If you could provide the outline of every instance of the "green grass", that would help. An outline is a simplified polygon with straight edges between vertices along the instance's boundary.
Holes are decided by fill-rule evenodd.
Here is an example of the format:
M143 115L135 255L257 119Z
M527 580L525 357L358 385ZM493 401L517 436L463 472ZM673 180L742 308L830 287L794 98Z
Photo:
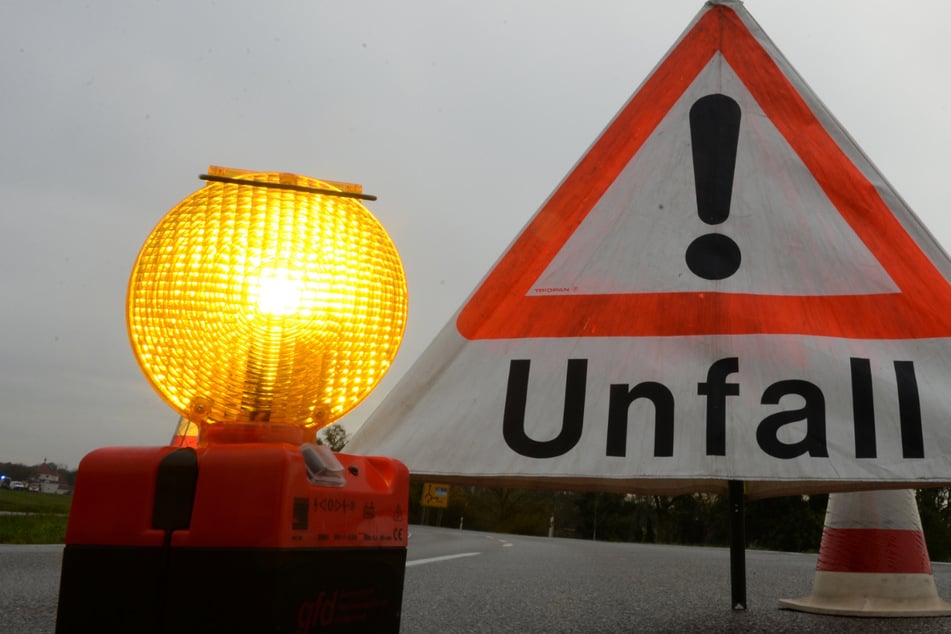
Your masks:
M0 511L6 511L26 513L53 514L68 515L71 506L72 496L39 493L20 490L16 491L0 489Z
M31 515L6 515L0 516L0 543L9 544L63 544L65 540L68 516L60 514L53 515L47 514L33 514Z
M0 511L23 513L25 515L0 515L0 543L13 544L51 544L64 543L68 518L72 497L59 495L0 489Z

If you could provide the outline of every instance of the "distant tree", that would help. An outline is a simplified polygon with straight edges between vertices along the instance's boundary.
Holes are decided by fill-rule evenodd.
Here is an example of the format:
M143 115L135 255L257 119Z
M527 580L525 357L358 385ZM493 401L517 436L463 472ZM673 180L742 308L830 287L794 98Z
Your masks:
M938 561L951 561L951 489L945 488L919 489L916 494L922 528L925 537L930 559Z
M342 426L334 424L327 427L318 435L318 443L328 445L332 451L337 452L342 451L348 440L346 431Z
M581 519L577 501L580 494L576 492L566 491L549 493L550 503L549 528L552 516L554 520L554 535L561 537L576 537L578 533L578 526Z
M675 542L674 536L675 532L672 517L675 504L675 497L671 496L649 495L647 498L648 507L652 510L654 517L653 527L654 533L654 539L659 543L671 543Z
M64 466L59 469L60 477L62 482L70 486L75 485L76 471Z
M577 537L607 541L633 541L637 538L631 524L634 517L632 512L633 507L628 504L627 497L623 494L595 492L579 493L575 498L577 511L576 531Z
M820 544L828 495L822 495L778 497L752 501L746 505L746 533L749 545L752 547L791 552L816 551Z
M511 533L534 535L547 535L551 511L551 494L543 491L493 487L470 487L464 490L466 508L465 512L466 526L474 530L487 530Z
M0 474L6 475L11 480L25 481L29 479L34 471L35 467L16 463L0 463Z

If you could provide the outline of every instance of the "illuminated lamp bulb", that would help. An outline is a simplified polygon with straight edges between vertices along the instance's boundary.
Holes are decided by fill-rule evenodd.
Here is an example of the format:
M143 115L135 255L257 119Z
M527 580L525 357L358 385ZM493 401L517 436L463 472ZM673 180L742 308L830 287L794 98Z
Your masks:
M215 178L170 210L143 244L131 276L127 304L127 325L135 357L151 384L183 420L198 426L198 443L267 441L314 442L318 430L346 414L369 394L389 368L401 341L407 314L406 281L399 255L383 227L357 199L326 182L282 173L243 173L233 177Z

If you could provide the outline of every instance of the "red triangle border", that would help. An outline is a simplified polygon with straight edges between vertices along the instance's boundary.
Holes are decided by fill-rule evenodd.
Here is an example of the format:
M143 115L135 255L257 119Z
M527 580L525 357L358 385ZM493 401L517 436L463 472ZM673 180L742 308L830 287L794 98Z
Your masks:
M905 339L951 337L951 286L895 217L874 186L843 152L784 73L732 9L718 4L703 14L631 99L558 188L460 311L456 322L459 333L470 340L493 339L774 334L794 334L863 339ZM899 287L901 293L833 296L783 296L709 292L639 293L616 295L527 295L535 281L700 72L718 51L722 54L766 114L812 174L831 202Z

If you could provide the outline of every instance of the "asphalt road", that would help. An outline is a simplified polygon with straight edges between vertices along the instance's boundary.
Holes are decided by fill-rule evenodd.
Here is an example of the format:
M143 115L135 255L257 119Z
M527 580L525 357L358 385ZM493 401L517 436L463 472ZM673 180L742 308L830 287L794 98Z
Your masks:
M816 556L750 550L747 554L748 611L738 613L730 609L729 557L726 549L625 544L515 536L412 526L404 593L402 624L403 633L539 632L951 632L951 618L867 619L821 616L777 609L776 600L809 594L814 576ZM0 546L0 633L23 634L53 632L62 546ZM951 598L951 564L935 564L935 580L942 597Z
M810 594L817 556L763 551L747 551L748 611L735 613L730 607L729 554L727 549L611 543L487 534L451 530L413 527L404 594L402 632L857 632L951 632L951 618L877 619L822 616L777 609L778 598L795 598ZM935 580L942 597L951 597L951 564L935 564ZM481 554L424 563L419 561L459 552Z
M54 629L61 561L63 547L59 545L17 546L0 544L0 633L13 634L51 633Z

